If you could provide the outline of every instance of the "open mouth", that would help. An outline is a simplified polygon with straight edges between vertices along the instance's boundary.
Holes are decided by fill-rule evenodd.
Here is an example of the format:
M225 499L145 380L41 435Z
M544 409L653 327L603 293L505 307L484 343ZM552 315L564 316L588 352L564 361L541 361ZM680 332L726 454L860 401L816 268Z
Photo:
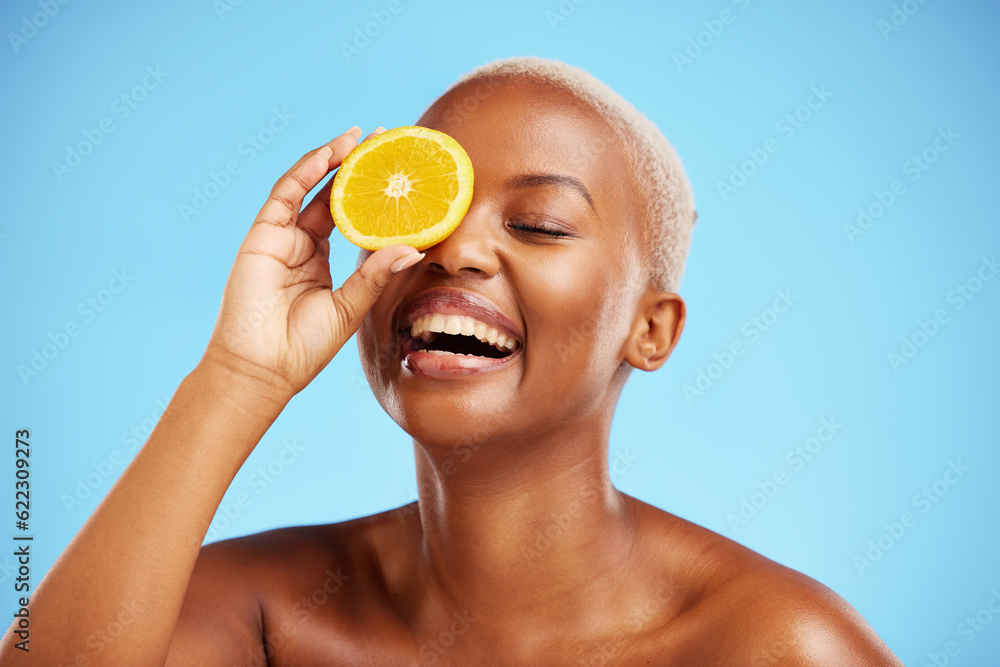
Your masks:
M429 379L444 379L465 378L494 372L511 367L524 350L524 340L513 321L497 306L483 295L467 290L442 287L433 287L419 292L401 305L396 317L397 339L400 343L402 368L413 377Z
M411 351L428 353L443 356L451 355L492 359L502 359L510 356L521 346L520 342L486 323L469 316L429 313L416 318L411 327L399 330L404 347Z

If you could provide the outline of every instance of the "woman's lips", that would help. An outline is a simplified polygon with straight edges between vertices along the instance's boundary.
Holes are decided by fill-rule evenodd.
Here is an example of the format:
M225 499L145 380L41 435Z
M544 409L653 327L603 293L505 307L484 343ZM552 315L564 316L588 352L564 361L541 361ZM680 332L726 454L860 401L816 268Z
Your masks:
M466 315L483 322L512 338L520 342L524 342L524 335L509 317L491 301L482 295L467 290L439 287L422 290L400 306L395 319L397 329L408 329L422 314L435 313L443 315Z
M492 358L480 356L469 356L460 354L442 355L427 351L413 349L413 338L404 330L400 335L402 366L417 377L437 379L445 379L471 376L495 371L505 366L520 355L523 348L519 345L507 356L500 358Z
M485 296L466 290L441 287L422 290L400 306L396 316L397 334L401 349L401 360L403 367L418 377L442 379L464 377L496 371L504 367L520 355L523 348L524 336L509 317ZM416 320L429 313L445 316L454 315L466 316L494 328L515 342L512 352L502 357L455 354L439 354L428 350L426 344L421 341L416 345L410 330ZM434 336L450 335L438 333Z

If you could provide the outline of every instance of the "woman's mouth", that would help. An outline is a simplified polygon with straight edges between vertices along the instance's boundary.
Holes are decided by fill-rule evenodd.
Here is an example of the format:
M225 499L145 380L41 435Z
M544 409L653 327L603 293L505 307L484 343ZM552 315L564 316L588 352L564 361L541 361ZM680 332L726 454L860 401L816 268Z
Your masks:
M412 301L405 310L397 333L402 353L402 365L416 376L432 378L454 378L489 372L505 366L522 352L523 346L512 331L508 320L487 301L467 292L461 293L455 290L433 290Z

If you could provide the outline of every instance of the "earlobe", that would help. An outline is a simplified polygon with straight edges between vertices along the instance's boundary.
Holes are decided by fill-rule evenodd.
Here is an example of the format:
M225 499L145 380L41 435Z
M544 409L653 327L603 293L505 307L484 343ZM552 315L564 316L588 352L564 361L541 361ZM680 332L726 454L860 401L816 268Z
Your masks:
M641 300L625 350L625 360L635 368L648 371L656 370L664 364L678 341L682 332L686 315L686 305L680 296L671 292L659 292L651 290Z

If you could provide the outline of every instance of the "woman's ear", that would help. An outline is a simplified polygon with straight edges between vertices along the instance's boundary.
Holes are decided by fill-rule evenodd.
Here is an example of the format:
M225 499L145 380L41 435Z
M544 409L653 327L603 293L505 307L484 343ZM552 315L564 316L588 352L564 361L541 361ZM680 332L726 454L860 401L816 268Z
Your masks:
M682 298L675 293L649 290L640 301L629 337L625 344L624 359L632 366L638 369L648 371L656 370L664 364L678 341L683 329L686 313L686 305Z

